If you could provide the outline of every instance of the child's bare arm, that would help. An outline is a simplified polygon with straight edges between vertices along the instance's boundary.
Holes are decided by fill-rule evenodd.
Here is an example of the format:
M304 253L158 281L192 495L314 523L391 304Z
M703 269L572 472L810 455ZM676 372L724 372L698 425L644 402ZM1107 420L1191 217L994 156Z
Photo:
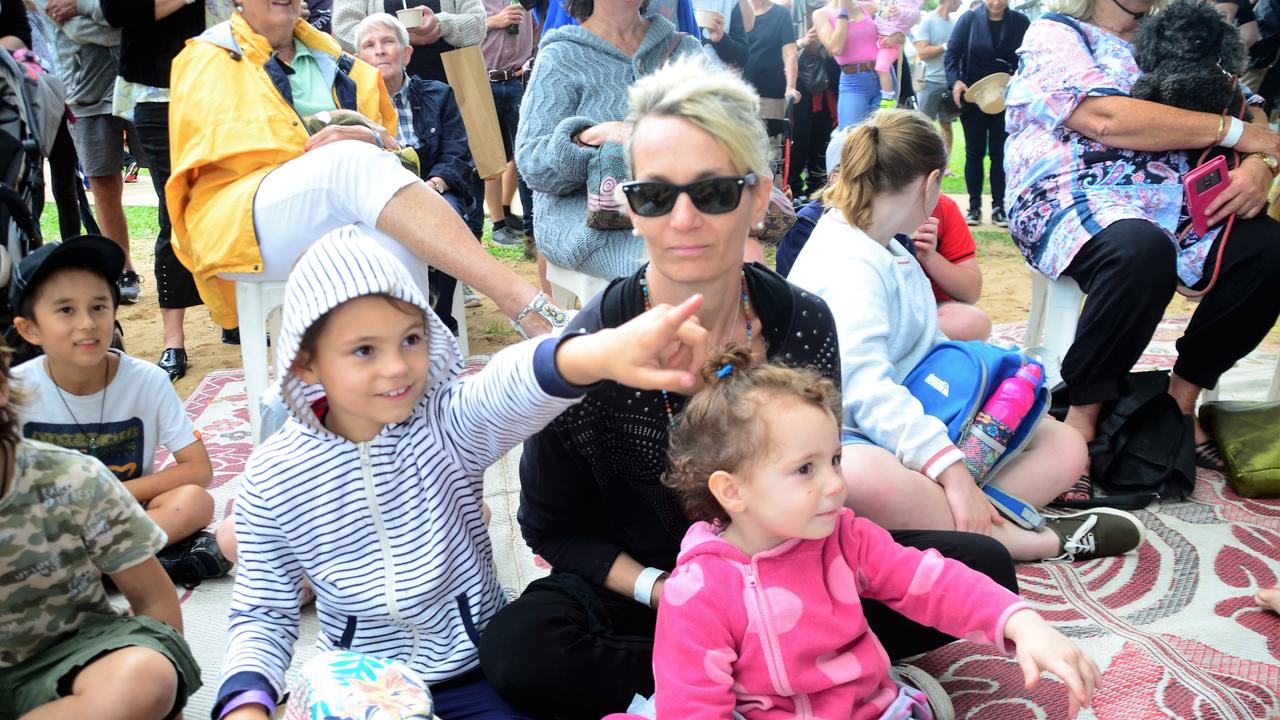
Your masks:
M976 258L971 258L953 264L937 253L933 253L927 265L922 261L926 273L938 286L945 293L958 301L970 304L976 304L981 296L982 274Z
M173 585L156 559L150 556L144 562L109 576L125 596L134 612L139 615L147 615L168 624L181 633L183 628L181 611Z
M161 471L124 482L125 488L140 502L147 502L159 495L184 485L197 485L207 488L212 479L212 466L206 449L201 440L197 440L174 453L175 463Z
M1100 679L1100 672L1095 662L1075 644L1049 625L1040 615L1029 609L1015 611L1006 622L1003 635L1017 645L1017 658L1024 675L1025 686L1029 690L1037 686L1041 671L1048 671L1059 677L1068 688L1069 718L1075 718L1080 708L1091 706L1095 689Z

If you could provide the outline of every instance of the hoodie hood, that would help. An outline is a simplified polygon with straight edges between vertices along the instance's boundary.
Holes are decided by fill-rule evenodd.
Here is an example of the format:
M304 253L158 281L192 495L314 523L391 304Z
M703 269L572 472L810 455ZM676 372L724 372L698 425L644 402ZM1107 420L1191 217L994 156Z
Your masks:
M307 384L290 370L298 354L301 340L306 330L324 315L345 302L367 295L382 294L419 307L424 313L429 354L428 378L424 391L424 397L461 372L461 356L453 336L434 312L429 301L402 263L356 226L346 226L324 236L306 251L290 273L287 281L280 334L276 341L276 372L280 394L291 416L320 433L334 435L322 426L311 405L325 393L319 384Z
M546 33L539 45L540 50L559 42L581 45L617 58L628 63L639 60L641 66L649 70L655 69L668 54L668 48L677 29L671 22L661 15L652 15L645 18L651 23L634 56L629 57L616 47L596 34L577 25L565 25L554 29ZM653 59L648 56L654 54Z
M677 565L687 564L700 556L707 555L717 556L732 564L750 565L753 560L740 549L722 537L724 526L703 521L693 524L683 537L677 560ZM791 539L771 549L758 553L755 557L760 559L785 554L797 545L804 542L825 542ZM847 509L843 509L842 514L852 513Z

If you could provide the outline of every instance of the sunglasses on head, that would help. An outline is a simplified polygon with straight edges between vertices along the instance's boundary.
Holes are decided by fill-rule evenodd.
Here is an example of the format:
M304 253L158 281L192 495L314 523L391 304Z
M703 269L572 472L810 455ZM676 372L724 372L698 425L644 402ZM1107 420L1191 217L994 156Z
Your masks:
M753 172L743 176L710 177L682 185L659 181L633 181L622 184L621 188L633 212L642 217L658 217L671 212L680 194L687 194L696 209L705 214L724 214L738 208L744 187L755 187L758 178Z

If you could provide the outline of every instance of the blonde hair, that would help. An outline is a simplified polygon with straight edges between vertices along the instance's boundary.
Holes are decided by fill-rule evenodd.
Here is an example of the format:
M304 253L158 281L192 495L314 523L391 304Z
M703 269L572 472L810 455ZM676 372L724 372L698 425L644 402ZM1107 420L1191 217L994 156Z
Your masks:
M926 116L918 112L902 110L880 110L849 132L840 154L840 166L831 183L823 193L823 201L826 206L839 208L851 225L861 228L870 227L874 202L877 194L901 191L915 181L947 166L947 154L941 137Z
M670 63L653 73L638 80L629 91L631 111L627 120L635 125L647 117L671 117L684 119L705 131L718 141L730 156L737 172L744 174L752 171L762 178L770 176L765 128L759 117L759 97L744 80L732 72L712 66L701 52ZM628 147L628 161L634 171L634 133Z
M1096 0L1047 0L1046 7L1049 11L1056 12L1087 22L1092 16ZM1157 13L1165 7L1167 0L1155 0L1147 14Z
M769 363L753 366L751 352L743 346L731 344L710 353L701 374L708 386L692 398L678 417L669 435L668 468L662 477L662 483L679 493L686 515L692 520L728 522L729 517L709 489L708 480L715 471L740 472L751 461L772 449L763 434L764 419L770 401L782 397L796 398L829 411L837 425L842 411L840 392L832 381L811 368L795 368Z

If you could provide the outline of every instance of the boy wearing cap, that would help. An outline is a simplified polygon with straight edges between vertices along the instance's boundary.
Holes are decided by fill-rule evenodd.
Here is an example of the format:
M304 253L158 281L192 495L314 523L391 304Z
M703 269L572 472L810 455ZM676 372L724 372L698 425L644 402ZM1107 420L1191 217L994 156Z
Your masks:
M206 488L212 480L211 462L164 370L110 348L119 291L112 279L120 275L125 255L112 241L99 236L84 236L42 246L20 261L10 286L15 328L26 341L41 348L45 354L13 368L13 383L31 398L21 412L20 426L23 437L77 450L104 463L168 538L159 558L172 579L188 585L225 574L231 567L218 551L215 539L202 529L212 520L213 500ZM176 463L158 472L154 470L154 451L161 444L173 454Z

